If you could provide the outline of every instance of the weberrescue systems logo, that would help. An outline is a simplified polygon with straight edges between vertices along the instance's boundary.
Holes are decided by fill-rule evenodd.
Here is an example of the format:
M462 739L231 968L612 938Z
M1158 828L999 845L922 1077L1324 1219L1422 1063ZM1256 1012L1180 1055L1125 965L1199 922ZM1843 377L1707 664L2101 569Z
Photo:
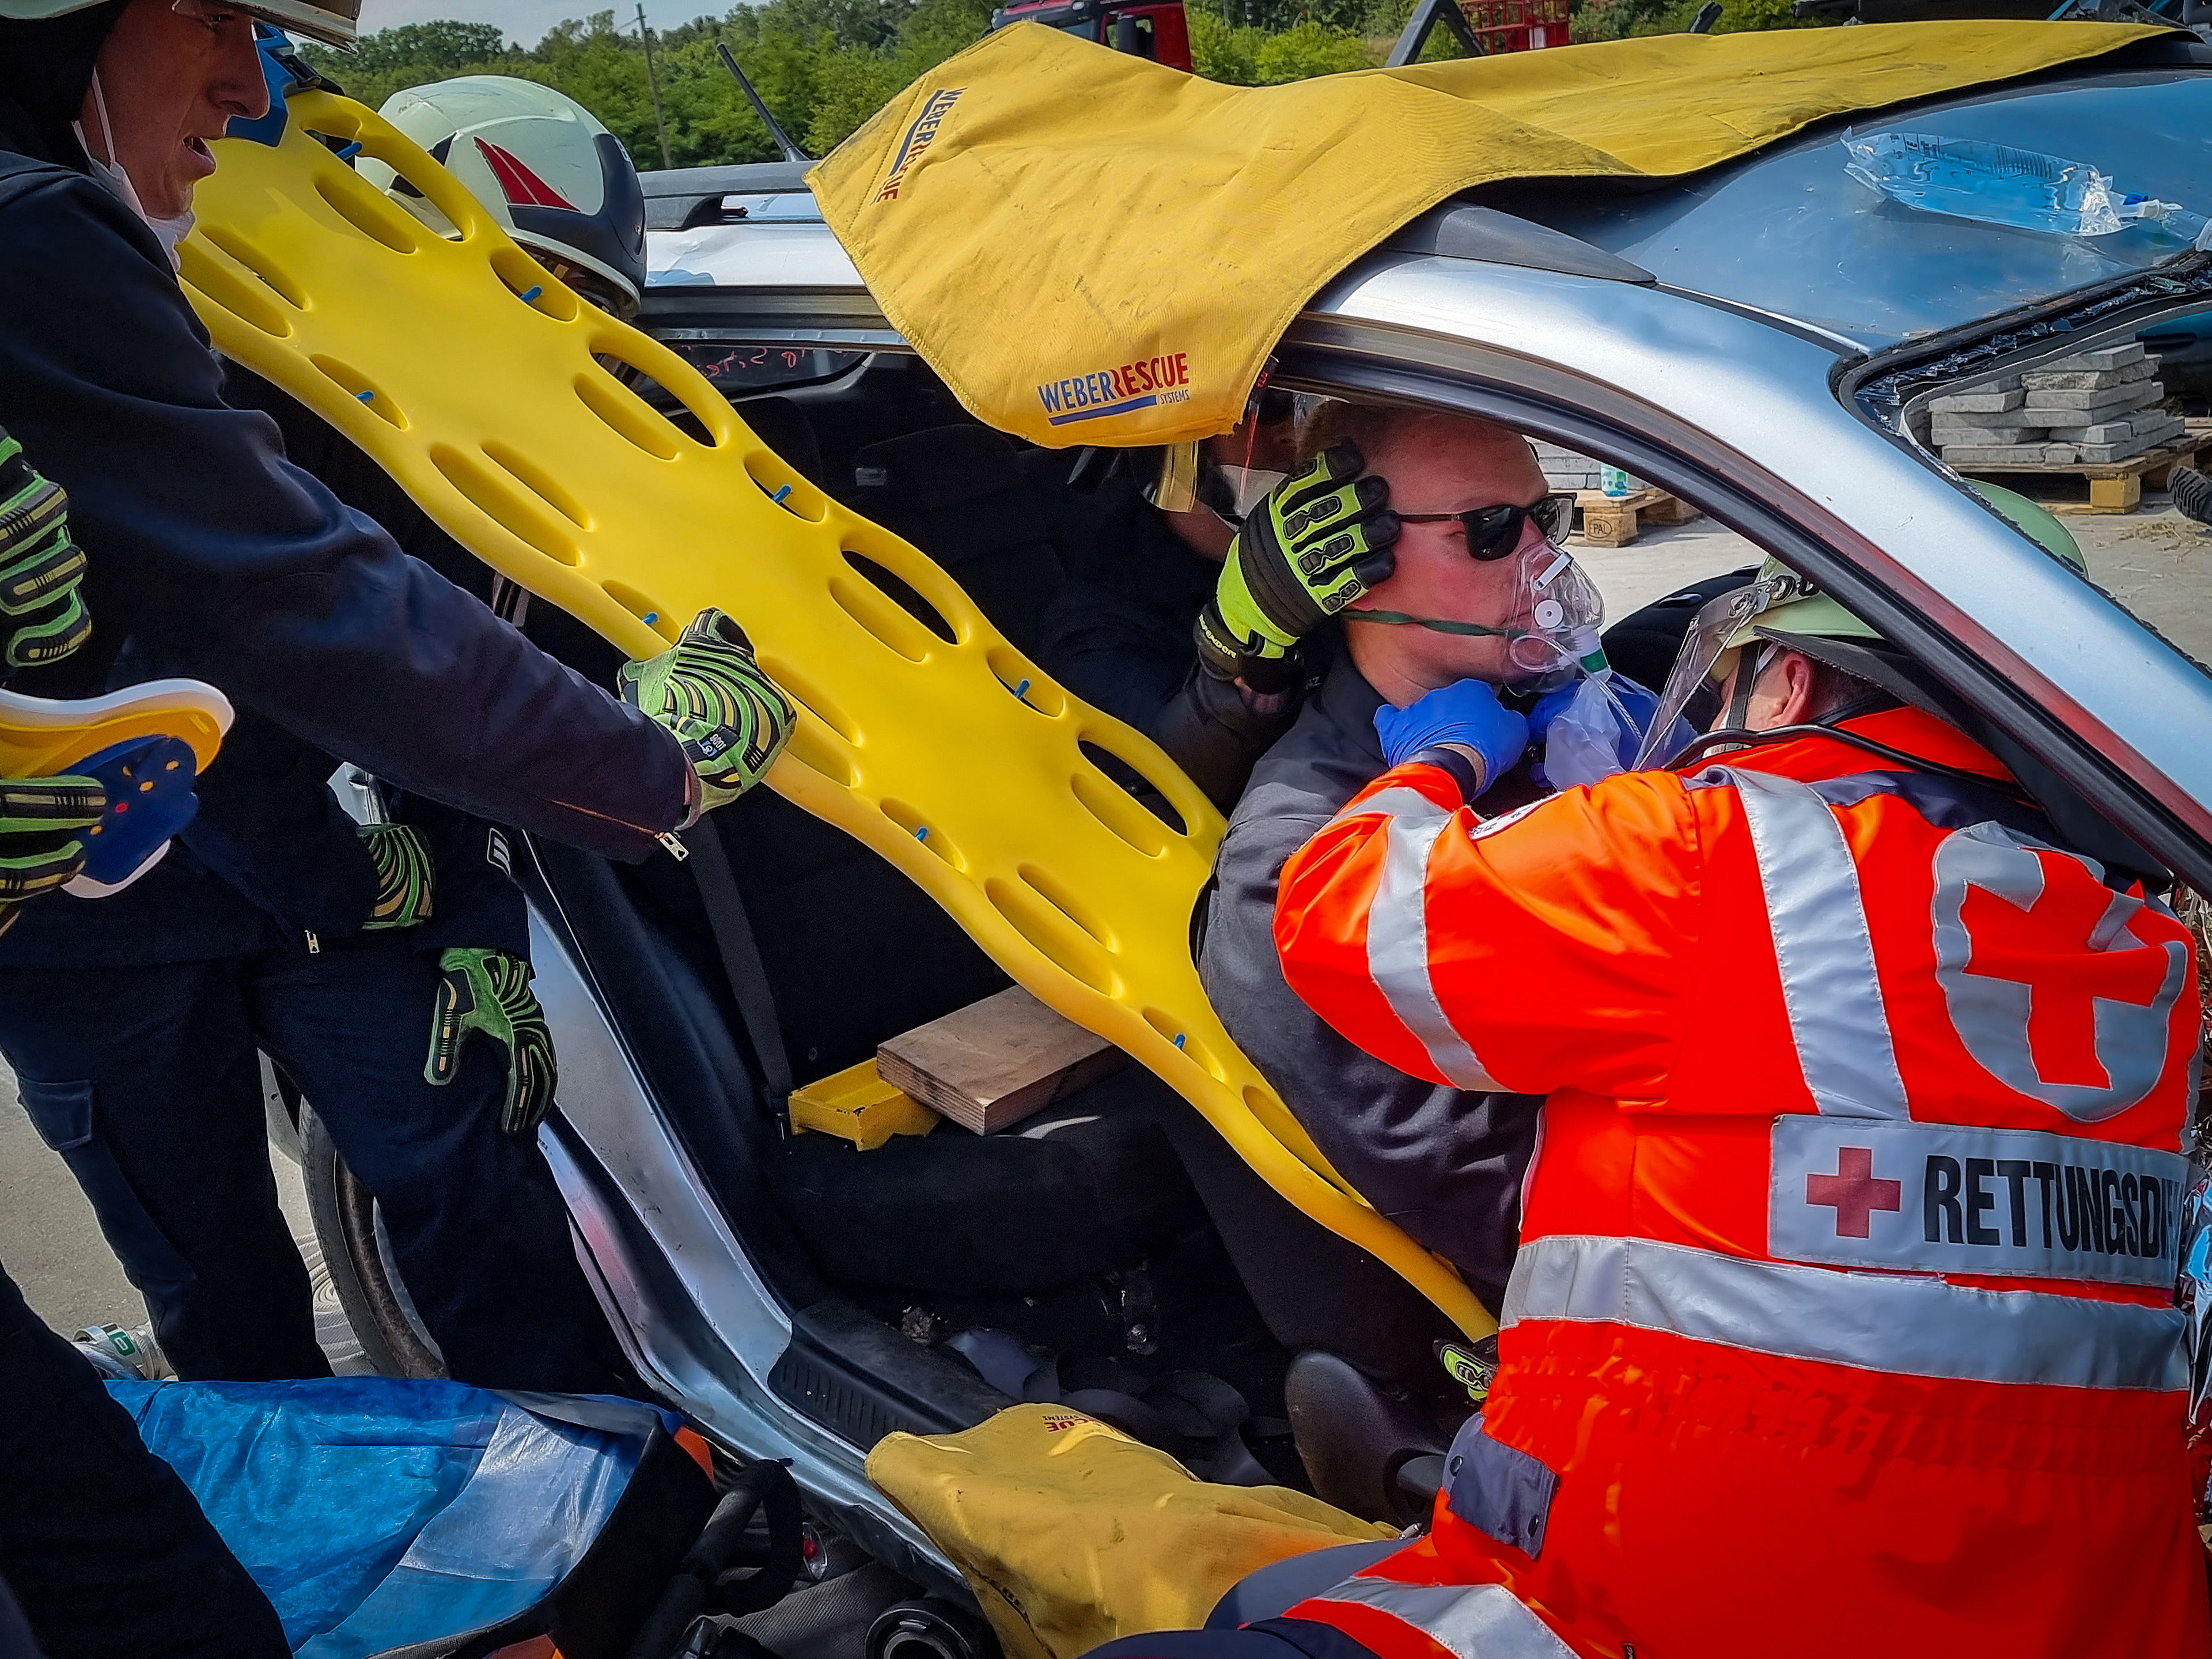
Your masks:
M874 198L878 204L897 199L908 171L933 143L947 115L963 92L964 88L941 89L930 94L904 136L884 184Z
M1038 385L1036 389L1051 425L1059 426L1122 414L1146 408L1188 401L1190 376L1187 353L1176 351Z

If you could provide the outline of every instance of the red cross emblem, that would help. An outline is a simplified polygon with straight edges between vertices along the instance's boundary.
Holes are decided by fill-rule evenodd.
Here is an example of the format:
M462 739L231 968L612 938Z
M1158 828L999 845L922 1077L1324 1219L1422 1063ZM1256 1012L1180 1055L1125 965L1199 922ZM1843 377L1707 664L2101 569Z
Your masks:
M1807 1204L1833 1206L1837 1237L1869 1238L1872 1211L1897 1212L1902 1207L1902 1185L1898 1180L1875 1178L1872 1174L1872 1153L1869 1148L1844 1146L1838 1149L1838 1174L1808 1174L1805 1180Z
M2045 1085L2107 1088L2112 1081L2097 1051L2095 1018L2100 1000L2148 1008L2157 1000L2169 969L2166 952L2126 932L2104 949L2090 942L2114 896L2071 856L2038 851L2045 877L2042 893L2027 908L1977 884L1968 888L1960 916L1972 944L1965 973L2025 985L2029 990L2028 1047L2034 1072Z

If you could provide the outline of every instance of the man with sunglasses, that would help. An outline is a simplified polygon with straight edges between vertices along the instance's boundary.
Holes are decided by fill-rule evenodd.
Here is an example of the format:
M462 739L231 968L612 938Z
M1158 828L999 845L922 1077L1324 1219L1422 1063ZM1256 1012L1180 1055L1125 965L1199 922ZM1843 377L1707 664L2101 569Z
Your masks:
M1299 647L1321 657L1321 682L1287 733L1260 760L1218 854L1198 956L1204 982L1228 1027L1334 1164L1380 1210L1457 1267L1489 1305L1497 1306L1512 1260L1520 1184L1534 1136L1535 1100L1507 1093L1464 1091L1410 1075L1359 1051L1298 1002L1284 981L1272 933L1277 878L1286 859L1388 766L1382 735L1431 693L1421 719L1449 704L1453 728L1488 755L1486 804L1510 807L1542 793L1522 762L1528 721L1497 690L1556 673L1566 639L1598 621L1594 589L1559 546L1569 504L1551 492L1527 442L1516 433L1465 417L1339 404L1323 410L1305 445L1312 461L1247 521L1200 628L1200 647L1217 672L1265 672ZM1369 1375L1426 1388L1443 1382L1428 1355L1433 1321L1401 1286L1382 1291L1356 1325L1364 1348L1346 1356ZM1293 1410L1309 1380L1293 1370Z

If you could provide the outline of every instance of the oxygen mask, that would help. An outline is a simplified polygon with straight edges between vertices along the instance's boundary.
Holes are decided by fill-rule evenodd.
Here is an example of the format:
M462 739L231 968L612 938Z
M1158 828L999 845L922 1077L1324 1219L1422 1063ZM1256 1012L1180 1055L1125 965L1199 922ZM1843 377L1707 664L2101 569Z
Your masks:
M1595 585L1571 553L1548 536L1522 538L1522 545L1508 556L1515 562L1512 597L1503 622L1492 623L1413 615L1389 610L1353 607L1340 613L1346 622L1414 626L1451 635L1498 638L1504 642L1504 684L1515 690L1539 694L1605 667L1597 635L1603 620L1603 600Z

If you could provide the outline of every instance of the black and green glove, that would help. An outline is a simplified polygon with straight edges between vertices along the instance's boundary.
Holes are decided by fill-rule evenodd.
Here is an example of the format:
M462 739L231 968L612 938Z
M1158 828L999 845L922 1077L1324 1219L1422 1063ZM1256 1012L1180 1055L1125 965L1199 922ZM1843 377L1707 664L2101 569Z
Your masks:
M1228 550L1214 597L1202 611L1195 631L1201 660L1211 672L1264 692L1283 690L1291 677L1286 657L1302 637L1393 573L1399 523L1387 509L1389 486L1379 475L1360 476L1364 464L1358 447L1348 441L1334 445L1305 469L1285 481L1245 522Z
M675 646L651 659L626 663L619 673L622 697L676 734L702 786L702 811L711 810L733 800L760 781L788 740L797 719L793 703L757 665L748 638L732 618L711 607L688 623Z
M21 903L64 885L82 871L86 857L82 838L74 833L98 824L106 806L106 791L96 780L84 775L0 780L0 933L7 931Z
M424 1074L429 1084L444 1087L457 1075L464 1048L472 1035L481 1032L506 1049L507 1085L500 1124L505 1133L519 1136L532 1135L553 1103L557 1081L555 1054L543 1010L531 987L533 971L527 962L494 949L456 948L442 951L432 1042Z
M11 670L56 661L74 651L90 635L91 623L79 590L86 570L86 557L70 536L65 494L30 466L18 441L0 430L0 659Z
M415 828L402 823L362 824L357 828L374 866L380 887L368 920L362 924L363 931L396 930L418 925L433 915L433 861L428 848Z

